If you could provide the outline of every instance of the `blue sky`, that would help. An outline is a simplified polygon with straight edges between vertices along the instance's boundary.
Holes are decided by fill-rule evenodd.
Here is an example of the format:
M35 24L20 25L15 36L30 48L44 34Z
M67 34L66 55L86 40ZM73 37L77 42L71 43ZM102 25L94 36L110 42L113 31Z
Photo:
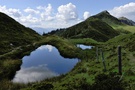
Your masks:
M135 1L133 0L0 0L0 12L3 12L7 14L22 24L29 27L33 27L52 28L63 28L71 26L84 20L89 17L89 16L94 15L104 10L108 10L110 13L111 14L117 17L125 16L126 17L135 21Z

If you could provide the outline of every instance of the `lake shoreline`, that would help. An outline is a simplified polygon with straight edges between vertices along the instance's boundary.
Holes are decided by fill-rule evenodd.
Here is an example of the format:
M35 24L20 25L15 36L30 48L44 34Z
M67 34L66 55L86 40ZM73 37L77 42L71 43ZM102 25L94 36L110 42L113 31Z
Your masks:
M77 48L76 45L77 43L78 45L79 41L75 42L74 41L76 40L69 40L56 36L52 35L54 36L44 36L41 41L36 42L30 46L28 47L24 47L27 48L27 49L23 50L26 52L21 53L21 56L30 54L30 52L29 50L36 50L33 48L40 47L38 46L49 44L55 46L59 51L61 55L72 58L77 57L81 60L71 71L63 75L56 77L44 80L40 82L31 83L27 84L22 84L12 83L8 81L5 81L9 83L9 86L11 86L14 88L25 90L35 89L34 90L41 88L44 88L50 86L51 86L50 88L54 90L67 89L78 89L83 87L84 84L86 88L97 88L95 87L94 87L94 83L98 82L98 77L103 76L110 77L106 79L106 82L111 79L112 80L108 82L110 83L105 83L107 84L114 83L115 80L120 78L120 76L117 72L117 45L111 45L110 42L102 43L97 43L91 42L91 43L95 43L93 45L100 48L104 51L106 67L107 67L107 71L105 73L101 58L99 61L97 61L96 56L96 48L89 50L88 49L84 50ZM124 88L128 88L127 87L125 84L125 82L131 81L129 80L135 81L134 77L133 79L134 74L132 70L128 70L133 67L128 63L129 58L127 56L128 56L132 53L126 53L124 52L129 52L128 49L123 48L126 49L121 52L125 53L123 55L123 63L125 66L123 69L126 73L120 83L119 83L115 82L116 83L117 83L118 87ZM88 39L80 39L80 42L85 44ZM99 85L105 85L101 81ZM129 84L134 85L134 81ZM112 79L111 76L111 75L115 75L114 76ZM118 76L118 78L114 78L117 76ZM111 85L113 86L112 88L116 85ZM91 44L87 44L87 45L91 45ZM16 52L15 55L17 55ZM126 54L128 55L124 56ZM3 84L2 82L1 86ZM91 39L89 42L90 43ZM10 89L13 90L15 89Z
M58 51L59 50L54 47L55 46L49 45L43 45L39 47L35 50L30 53L30 55L27 55L22 58L22 62L23 62L21 66L21 69L18 71L17 72L13 80L14 83L26 83L35 82L47 79L48 78L50 78L58 76L62 74L66 74L68 72L73 68L76 63L78 63L78 59L76 58L73 59L65 58L61 56L60 55ZM24 78L21 77L24 76Z
M21 66L22 62L20 62L20 59L24 56L27 55L29 55L31 51L36 50L39 46L44 45L50 44L51 45L56 47L60 53L60 55L64 57L65 58L80 58L83 56L79 55L79 52L82 50L78 48L73 44L66 40L66 41L63 39L57 36L53 35L50 36L49 34L49 36L45 36L42 38L43 39L32 44L27 45L18 47L19 48L11 51L11 52L4 54L0 56L0 60L6 61L7 59L7 61L10 60L18 60L20 63L19 66ZM12 73L12 75L5 76L8 78L11 77L14 77L15 73L16 72ZM18 71L20 68L20 67L18 68L13 68L14 71ZM9 78L12 79L14 78ZM7 72L9 72L8 70Z

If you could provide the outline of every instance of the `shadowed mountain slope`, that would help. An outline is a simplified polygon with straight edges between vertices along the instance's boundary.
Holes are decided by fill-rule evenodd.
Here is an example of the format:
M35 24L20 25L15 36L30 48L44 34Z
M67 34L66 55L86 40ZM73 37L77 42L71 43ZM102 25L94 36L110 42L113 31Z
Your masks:
M0 12L0 54L2 54L8 51L12 50L12 48L19 47L17 46L29 44L36 40L38 40L40 37L40 35L36 33L36 32L31 29L24 26L20 24L16 21L10 17L5 14Z
M101 18L105 17L110 19L110 18L116 22L114 23L122 24L119 20L114 17L110 16L111 15L107 12L102 12L94 16L90 17L84 21L71 27L64 29L62 29L50 32L49 34L54 34L67 38L91 38L98 41L105 41L109 40L109 39L114 37L120 34L119 33L119 32L115 30L109 25L101 19Z
M135 26L135 22L126 18L127 17L120 17L119 20L124 23L131 26Z

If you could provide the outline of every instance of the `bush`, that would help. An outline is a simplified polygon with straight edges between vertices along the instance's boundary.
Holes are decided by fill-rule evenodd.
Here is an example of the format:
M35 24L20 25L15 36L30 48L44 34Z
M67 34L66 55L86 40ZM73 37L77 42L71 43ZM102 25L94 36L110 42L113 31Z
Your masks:
M121 80L122 81L119 81L120 77L121 76L119 76L115 73L111 73L108 75L104 74L100 74L95 77L95 82L96 83L92 84L91 89L94 90L125 90L125 87L127 84Z
M44 83L40 84L42 83L32 85L32 89L33 88L36 90L52 90L54 86L50 83L49 83L45 82L47 83Z

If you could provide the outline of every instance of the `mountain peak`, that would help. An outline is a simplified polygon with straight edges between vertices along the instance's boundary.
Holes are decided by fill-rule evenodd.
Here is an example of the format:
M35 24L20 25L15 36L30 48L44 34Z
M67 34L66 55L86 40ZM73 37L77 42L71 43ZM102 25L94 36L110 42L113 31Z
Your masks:
M106 10L105 10L100 13L102 13L111 14Z
M98 14L93 16L95 18L97 18L105 22L111 26L112 25L119 24L117 25L122 25L123 24L120 20L113 16L106 10L104 11L103 11L99 13Z
M124 23L131 26L135 26L135 22L125 17L120 17L119 20Z
M120 17L119 20L130 20L125 17Z
M103 11L98 14L103 14L110 15L110 13L106 10Z

